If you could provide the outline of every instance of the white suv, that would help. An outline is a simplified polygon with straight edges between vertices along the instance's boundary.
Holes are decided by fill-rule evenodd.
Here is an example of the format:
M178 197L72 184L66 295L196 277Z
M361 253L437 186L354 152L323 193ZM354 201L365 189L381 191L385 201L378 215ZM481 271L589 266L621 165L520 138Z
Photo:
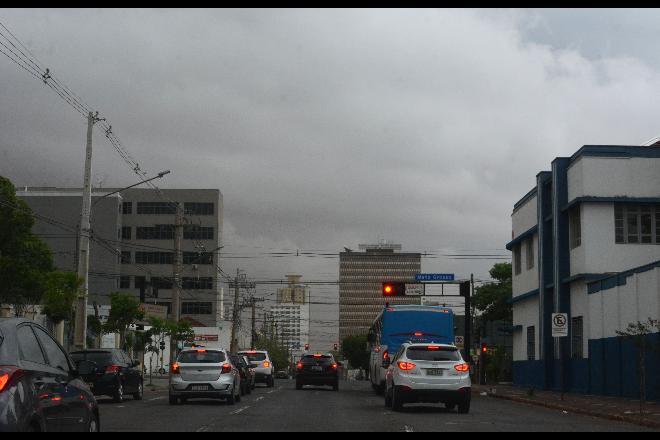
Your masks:
M458 406L458 413L468 413L470 408L471 392L470 367L463 359L460 352L456 346L450 345L427 343L404 343L394 356L386 374L385 405L396 411L400 411L405 403L444 403L447 409L451 410Z
M245 356L250 360L250 366L254 369L255 377L255 383L265 383L269 388L274 386L274 382L275 368L271 360L267 351L252 350L248 351L242 351L237 354Z

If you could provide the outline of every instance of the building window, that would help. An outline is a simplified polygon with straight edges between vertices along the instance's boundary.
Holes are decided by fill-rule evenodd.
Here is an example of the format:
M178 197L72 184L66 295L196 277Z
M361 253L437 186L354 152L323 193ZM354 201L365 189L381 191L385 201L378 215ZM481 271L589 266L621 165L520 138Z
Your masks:
M580 206L578 206L569 211L569 233L570 249L575 249L581 245L581 227L580 210Z
M213 265L213 254L209 252L202 253L192 252L183 252L183 264L209 265Z
M182 285L183 289L204 290L213 290L213 277L191 278L184 277L182 281Z
M121 289L129 289L130 287L130 276L120 276L119 287Z
M122 205L122 214L127 215L133 214L132 213L132 209L133 203L131 202L123 202Z
M120 260L121 264L132 264L131 252L129 251L122 251L121 254L121 258Z
M534 251L534 238L532 237L526 241L526 266L527 270L529 270L533 269L535 264Z
M175 229L174 225L169 224L165 225L156 225L152 227L136 227L136 239L141 240L173 240L175 233Z
M155 264L172 265L174 261L174 253L168 252L136 252L136 264Z
M514 267L515 275L519 275L522 271L521 264L521 245L519 244L514 246Z
M527 328L527 359L532 361L536 359L536 355L535 332L535 326L531 326Z
M571 321L572 328L571 341L571 359L583 359L583 317L573 317Z
M165 215L167 214L172 215L176 214L177 205L173 203L169 202L137 202L137 214L144 215Z
M186 215L200 215L198 216L206 215L210 216L214 215L214 203L184 203L184 211Z
M182 302L182 309L181 313L189 315L212 315L212 303L208 302Z
M201 240L214 240L214 227L204 227L196 225L185 225L184 228L184 239Z
M124 240L131 240L132 238L132 227L122 227L121 232L121 239Z
M615 205L615 242L618 244L660 244L660 205Z

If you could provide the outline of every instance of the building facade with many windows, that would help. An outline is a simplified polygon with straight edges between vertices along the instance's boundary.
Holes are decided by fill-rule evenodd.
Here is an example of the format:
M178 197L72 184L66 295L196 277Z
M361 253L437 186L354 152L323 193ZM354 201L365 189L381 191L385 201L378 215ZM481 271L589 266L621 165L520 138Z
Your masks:
M631 342L617 335L631 323L660 318L660 146L584 146L572 156L554 159L551 170L538 173L536 186L515 205L512 216L512 240L506 247L513 252L514 365L514 384L547 389L565 389L579 392L636 397L639 388L636 379L636 349ZM647 395L660 397L660 357L655 354L647 357L647 371L653 372L647 383ZM564 338L552 338L552 313L568 313L569 335ZM660 343L660 335L649 335L649 343Z
M421 253L401 252L401 245L382 242L374 245L359 245L360 251L347 250L340 253L339 274L339 342L348 336L367 335L369 329L387 301L393 304L420 304L420 297L391 297L386 300L382 295L382 283L388 281L415 282L415 275L421 272Z
M269 308L269 319L276 325L278 339L286 346L287 346L295 359L299 359L303 352L305 344L309 343L310 331L310 287L301 282L301 276L290 274L287 275L288 285L277 290L277 303Z

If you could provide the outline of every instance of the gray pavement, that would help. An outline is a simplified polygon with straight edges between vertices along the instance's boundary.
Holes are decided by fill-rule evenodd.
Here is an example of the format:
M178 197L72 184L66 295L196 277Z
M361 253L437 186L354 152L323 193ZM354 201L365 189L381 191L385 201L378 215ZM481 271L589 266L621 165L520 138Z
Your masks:
M102 431L174 431L197 432L238 431L424 431L652 431L647 428L626 423L611 421L482 396L474 392L471 413L463 416L446 410L440 405L412 405L399 414L384 407L383 398L374 394L367 382L341 382L339 392L321 388L307 388L296 392L294 382L289 380L278 380L274 389L259 386L250 396L244 396L241 402L231 406L222 401L203 400L191 401L185 405L169 406L165 382L159 381L156 391L147 390L143 401L127 401L119 405L100 397Z

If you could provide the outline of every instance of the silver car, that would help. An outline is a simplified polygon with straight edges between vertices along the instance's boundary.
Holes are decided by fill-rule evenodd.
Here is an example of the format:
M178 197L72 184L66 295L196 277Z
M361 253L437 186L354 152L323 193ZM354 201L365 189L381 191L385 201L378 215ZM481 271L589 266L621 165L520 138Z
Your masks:
M255 383L265 383L271 389L274 385L275 368L271 360L267 351L259 350L250 350L248 351L242 351L237 354L247 356L251 365L255 372Z
M170 404L185 403L187 399L194 398L226 399L230 405L240 401L241 395L241 383L240 372L232 363L227 352L223 350L203 349L186 349L179 354L176 361L170 368L169 400Z
M436 403L444 403L447 409L451 410L458 406L458 413L468 413L470 408L471 392L470 367L463 359L457 347L453 345L421 343L404 343L394 356L386 374L385 406L391 407L396 411L400 411L405 403L419 403L423 402Z

